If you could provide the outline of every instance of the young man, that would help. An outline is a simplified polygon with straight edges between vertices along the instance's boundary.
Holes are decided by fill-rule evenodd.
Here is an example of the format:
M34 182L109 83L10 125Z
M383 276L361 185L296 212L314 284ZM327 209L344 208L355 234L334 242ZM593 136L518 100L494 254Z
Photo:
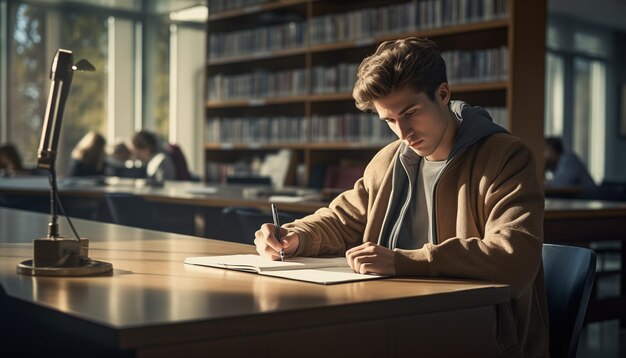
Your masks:
M146 175L148 179L151 179L158 183L162 183L165 180L172 180L176 179L176 170L174 162L167 153L160 149L157 136L153 133L148 131L143 130L134 134L131 140L135 157L142 161L146 167Z
M548 337L547 308L543 278L542 255L544 200L532 153L524 143L493 123L485 109L451 101L445 65L436 45L427 39L408 38L381 44L373 55L365 59L360 66L353 93L358 109L375 111L389 126L400 139L382 149L372 160L355 186L312 215L283 226L281 245L275 240L272 224L264 224L256 234L255 242L258 253L277 259L282 248L288 256L344 255L355 272L402 276L439 276L475 279L510 284L512 301L501 308L496 345L503 355L531 357L548 355Z
M545 166L544 170L552 174L552 178L547 178L545 184L547 188L578 187L582 189L590 191L596 189L596 185L593 179L579 157L574 152L568 151L564 151L563 145L561 139L557 137L547 137L545 141L544 156Z

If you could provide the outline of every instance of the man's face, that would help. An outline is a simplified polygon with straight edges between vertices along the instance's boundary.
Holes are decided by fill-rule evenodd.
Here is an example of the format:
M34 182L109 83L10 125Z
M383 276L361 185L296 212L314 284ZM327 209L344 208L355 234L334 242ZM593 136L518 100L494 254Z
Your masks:
M136 158L144 162L148 161L150 158L150 152L147 148L143 148L141 149L135 148L134 150L134 154Z
M451 119L451 114L448 107L449 97L448 85L444 82L435 92L435 101L431 100L424 92L416 93L413 89L407 88L396 90L386 97L373 102L380 119L386 121L394 133L419 155L429 160L445 160L451 150L453 139L444 137L447 131L452 130Z

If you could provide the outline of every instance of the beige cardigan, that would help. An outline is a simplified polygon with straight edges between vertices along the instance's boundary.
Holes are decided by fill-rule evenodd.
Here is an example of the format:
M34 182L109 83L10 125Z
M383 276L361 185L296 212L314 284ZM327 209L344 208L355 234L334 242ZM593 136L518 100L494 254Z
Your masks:
M520 139L504 133L496 133L475 143L454 157L443 171L434 193L436 241L416 250L396 250L396 272L398 276L435 277L439 276L475 279L507 284L511 286L511 304L498 309L499 321L495 338L498 350L507 356L540 357L548 356L548 319L541 257L543 234L544 198L536 173L536 164L531 151ZM321 208L313 214L284 226L299 235L300 241L296 256L343 255L347 249L365 242L379 243L392 189L392 173L398 154L405 147L400 140L382 149L369 163L362 178L356 182L354 188L345 192L331 202L328 208Z

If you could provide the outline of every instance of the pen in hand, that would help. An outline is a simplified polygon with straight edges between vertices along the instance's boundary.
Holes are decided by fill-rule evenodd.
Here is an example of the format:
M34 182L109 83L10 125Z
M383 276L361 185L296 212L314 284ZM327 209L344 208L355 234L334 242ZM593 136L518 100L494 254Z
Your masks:
M274 223L275 227L275 236L279 244L282 246L281 240L279 218L277 210L274 204L272 202L271 204L271 209ZM282 262L284 259L285 253L283 248L282 247L279 254Z

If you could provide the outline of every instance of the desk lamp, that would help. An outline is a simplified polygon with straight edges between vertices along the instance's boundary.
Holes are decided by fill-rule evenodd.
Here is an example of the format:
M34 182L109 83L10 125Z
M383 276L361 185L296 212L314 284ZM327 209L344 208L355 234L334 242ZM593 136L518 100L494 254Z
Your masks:
M74 64L72 52L68 50L58 49L52 63L50 75L51 82L38 153L38 168L48 170L51 190L50 195L50 203L51 221L48 226L48 236L44 238L33 239L34 259L26 260L17 265L18 274L37 276L86 276L106 274L113 272L111 263L92 260L88 257L89 239L80 238L70 220L65 214L59 199L56 176L55 164L62 120L66 100L69 92L74 71L95 71L94 65L83 59ZM57 209L57 204L66 217L75 237L63 237L59 235Z

